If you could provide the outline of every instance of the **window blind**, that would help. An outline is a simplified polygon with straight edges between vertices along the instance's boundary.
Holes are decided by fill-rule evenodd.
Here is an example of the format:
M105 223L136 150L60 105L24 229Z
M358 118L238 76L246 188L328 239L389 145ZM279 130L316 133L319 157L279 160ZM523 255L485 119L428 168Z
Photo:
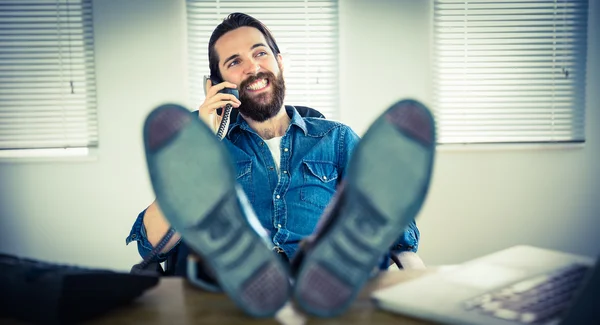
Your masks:
M434 0L434 101L439 143L503 143L526 142L584 142L586 53L588 0L540 0L480 1Z
M324 0L320 1L304 0L253 1L233 0L187 0L188 52L191 106L196 110L204 100L203 75L209 75L208 52L208 42L213 29L229 14L235 12L243 12L263 22L272 33L284 57L286 89L285 104L309 106L316 109L332 120L339 116L338 109L338 8L337 0Z
M0 150L22 149L83 148L96 147L98 143L98 127L96 111L96 95L93 44L92 9L91 0L0 0Z

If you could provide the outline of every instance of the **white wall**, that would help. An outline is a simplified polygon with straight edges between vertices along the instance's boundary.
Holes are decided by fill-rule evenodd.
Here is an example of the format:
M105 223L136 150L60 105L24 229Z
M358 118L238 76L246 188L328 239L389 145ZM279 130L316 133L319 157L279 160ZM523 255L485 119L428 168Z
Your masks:
M187 99L184 22L185 12L184 1L140 0L95 0L94 9L100 144L96 160L16 163L0 163L0 251L61 262L126 270L139 259L135 245L125 246L124 240L136 215L154 198L146 171L141 131L145 116L156 105L169 101L185 103ZM600 158L600 128L592 122L598 121L600 67L596 58L600 56L599 33L600 3L590 0L590 18L587 109L587 142L584 147L571 149L488 150L438 151L434 177L429 197L418 221L422 234L420 255L430 264L453 263L518 243L526 243L590 255L600 254L600 217L594 214L599 210L600 172L594 166ZM402 0L340 0L341 39L340 80L342 120L362 134L373 119L389 105L400 98L411 97L431 104L430 40L430 1Z
M586 130L587 141L583 147L564 149L535 148L491 150L482 148L457 150L438 149L434 174L429 196L417 222L422 234L422 240L419 253L430 264L455 263L516 244L530 244L594 256L600 254L600 170L598 166L600 159L600 98L598 94L600 85L600 2L590 0L588 47ZM341 4L341 96L344 121L360 132L366 129L373 119L392 103L404 97L413 97L431 106L432 92L430 63L431 47L431 1L401 0L381 0L377 1L343 0Z
M0 164L1 193L0 198L0 251L56 261L127 270L140 259L134 243L125 247L125 239L138 213L154 199L146 171L142 140L142 128L145 117L152 108L164 102L171 101L182 103L187 100L185 60L185 7L183 1L103 0L93 1L95 37L100 144L96 161L56 162L50 163Z

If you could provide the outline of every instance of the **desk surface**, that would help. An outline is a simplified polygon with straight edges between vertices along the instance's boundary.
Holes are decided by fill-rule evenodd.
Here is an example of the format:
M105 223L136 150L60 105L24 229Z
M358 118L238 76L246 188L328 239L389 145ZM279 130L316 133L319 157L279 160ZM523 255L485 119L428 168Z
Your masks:
M112 311L87 323L95 325L148 324L215 324L219 325L232 324L281 324L288 325L321 324L393 324L420 325L433 324L429 322L387 312L377 309L369 299L369 294L374 290L382 288L418 277L433 270L413 270L409 271L392 271L383 273L369 282L349 309L339 317L326 319L310 317L294 309L291 304L286 305L273 319L258 319L252 318L243 313L225 294L208 292L195 288L182 278L174 277L162 278L159 285L148 291L131 304ZM0 318L0 324L24 324L17 321Z
M137 323L144 324L297 324L392 324L422 325L431 323L387 312L377 309L369 299L369 295L373 290L385 287L420 276L428 271L390 271L383 274L369 282L362 291L357 299L346 313L336 318L324 319L309 317L296 311L290 304L284 307L274 319L254 319L243 313L226 295L206 292L195 288L180 278L164 278L159 285L146 293L130 306L112 312L89 323L97 325L104 324L112 325Z

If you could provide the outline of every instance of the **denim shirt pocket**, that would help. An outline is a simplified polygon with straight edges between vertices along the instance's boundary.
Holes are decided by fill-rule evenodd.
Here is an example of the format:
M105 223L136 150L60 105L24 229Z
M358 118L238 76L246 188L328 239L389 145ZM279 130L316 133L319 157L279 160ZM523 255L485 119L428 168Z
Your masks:
M246 195L248 199L251 203L254 203L254 190L252 182L252 160L248 160L244 161L236 161L236 169L237 173L236 178L237 183L243 188Z
M323 161L317 161L303 160L303 173L304 179L300 194L301 201L315 205L321 208L325 208L335 192L337 184L338 172L335 163Z

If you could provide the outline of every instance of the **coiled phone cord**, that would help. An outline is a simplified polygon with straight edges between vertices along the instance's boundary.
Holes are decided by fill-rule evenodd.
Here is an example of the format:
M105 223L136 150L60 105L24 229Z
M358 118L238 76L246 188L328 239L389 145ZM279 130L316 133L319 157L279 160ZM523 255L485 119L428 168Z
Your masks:
M176 232L176 231L172 226L161 240L144 259L141 263L134 265L131 270L131 273L136 274L147 272L149 272L145 269L164 248Z
M223 139L229 126L229 122L232 109L232 105L230 104L226 104L220 124L217 132L216 135L219 140Z

